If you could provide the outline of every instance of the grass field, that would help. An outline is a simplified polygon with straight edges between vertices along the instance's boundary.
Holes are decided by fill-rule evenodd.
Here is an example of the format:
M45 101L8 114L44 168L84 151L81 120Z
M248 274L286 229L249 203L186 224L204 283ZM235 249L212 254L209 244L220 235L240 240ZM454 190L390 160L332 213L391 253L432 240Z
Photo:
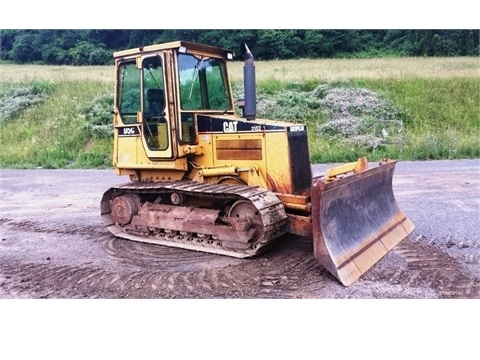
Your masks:
M480 59L469 57L453 58L413 58L256 61L258 102L259 115L305 122L309 127L311 162L334 162L349 161L361 155L373 157L387 156L403 160L465 158L480 157ZM34 86L49 90L46 99L0 119L1 128L0 137L2 148L0 155L0 167L111 167L112 140L89 132L85 122L97 114L97 100L113 94L113 66L80 67L0 64L1 116L13 104L8 95L11 89ZM343 101L350 101L349 113L339 122L334 109L324 107L334 95ZM243 62L233 62L230 67L232 82L236 90L242 87ZM340 132L339 123L355 127L357 132L347 144L344 138L353 134ZM396 135L378 146L379 130ZM359 99L365 102L361 104L363 113L358 113ZM352 105L356 102L357 112L352 111ZM372 111L376 106L384 106L376 112Z
M302 82L315 80L320 81L332 81L356 79L389 79L422 78L450 78L454 77L475 78L480 78L480 59L471 57L459 57L455 58L390 58L368 59L328 59L314 60L308 59L296 60L263 61L255 63L257 72L257 80L276 79L283 82ZM233 81L242 81L243 62L236 62L231 67Z
M275 79L282 82L329 81L357 79L389 79L422 78L480 78L480 59L475 57L431 58L390 58L368 59L318 59L255 61L257 81L271 80ZM54 66L32 65L0 64L0 83L13 83L26 82L34 80L46 80L54 82L83 80L98 81L112 83L114 72L113 66ZM235 82L242 82L243 62L230 62L231 79Z

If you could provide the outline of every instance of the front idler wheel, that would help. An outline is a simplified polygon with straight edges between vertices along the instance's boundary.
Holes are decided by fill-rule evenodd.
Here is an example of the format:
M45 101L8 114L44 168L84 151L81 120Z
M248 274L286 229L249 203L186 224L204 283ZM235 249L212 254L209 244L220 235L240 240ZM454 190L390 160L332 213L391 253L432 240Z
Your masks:
M141 206L140 201L136 195L132 194L124 194L113 199L111 203L111 215L113 220L117 223L121 225L125 225L131 222L132 218L137 215L139 211Z

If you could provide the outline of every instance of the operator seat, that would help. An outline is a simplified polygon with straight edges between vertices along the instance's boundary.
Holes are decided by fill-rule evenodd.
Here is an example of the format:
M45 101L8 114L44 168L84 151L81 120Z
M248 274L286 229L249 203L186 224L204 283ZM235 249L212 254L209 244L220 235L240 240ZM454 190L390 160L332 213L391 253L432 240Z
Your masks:
M164 94L164 90L155 88L151 88L147 90L147 95L148 111L149 115L153 117L156 116L160 116L164 114L165 101Z

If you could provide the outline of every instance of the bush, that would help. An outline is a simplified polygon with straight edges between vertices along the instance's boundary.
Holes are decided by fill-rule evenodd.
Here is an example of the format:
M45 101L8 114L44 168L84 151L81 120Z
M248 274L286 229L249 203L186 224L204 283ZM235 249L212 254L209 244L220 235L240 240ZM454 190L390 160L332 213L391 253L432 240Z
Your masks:
M112 118L113 100L113 94L107 94L98 97L84 107L80 111L80 116L84 119L85 123L84 127L92 138L106 138L113 137L113 122Z
M3 122L11 120L20 112L27 108L43 102L47 99L49 94L53 88L53 84L43 81L27 85L16 86L12 88L0 97L0 122Z
M393 104L372 91L364 88L332 88L327 91L323 88L314 92L325 95L319 102L320 108L326 115L329 120L317 126L317 133L319 137L331 137L346 145L350 144L368 149L372 149L392 143L399 144L403 143L403 121L400 117L400 113Z

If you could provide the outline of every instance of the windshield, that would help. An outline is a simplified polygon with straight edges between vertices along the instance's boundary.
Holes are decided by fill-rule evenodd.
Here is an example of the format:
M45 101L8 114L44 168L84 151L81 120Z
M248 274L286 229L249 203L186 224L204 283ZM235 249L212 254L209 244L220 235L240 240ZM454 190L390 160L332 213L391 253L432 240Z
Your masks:
M220 111L230 110L230 103L224 63L221 59L216 59L208 57L201 57L188 54L180 54L178 55L181 106L182 110L222 110Z

